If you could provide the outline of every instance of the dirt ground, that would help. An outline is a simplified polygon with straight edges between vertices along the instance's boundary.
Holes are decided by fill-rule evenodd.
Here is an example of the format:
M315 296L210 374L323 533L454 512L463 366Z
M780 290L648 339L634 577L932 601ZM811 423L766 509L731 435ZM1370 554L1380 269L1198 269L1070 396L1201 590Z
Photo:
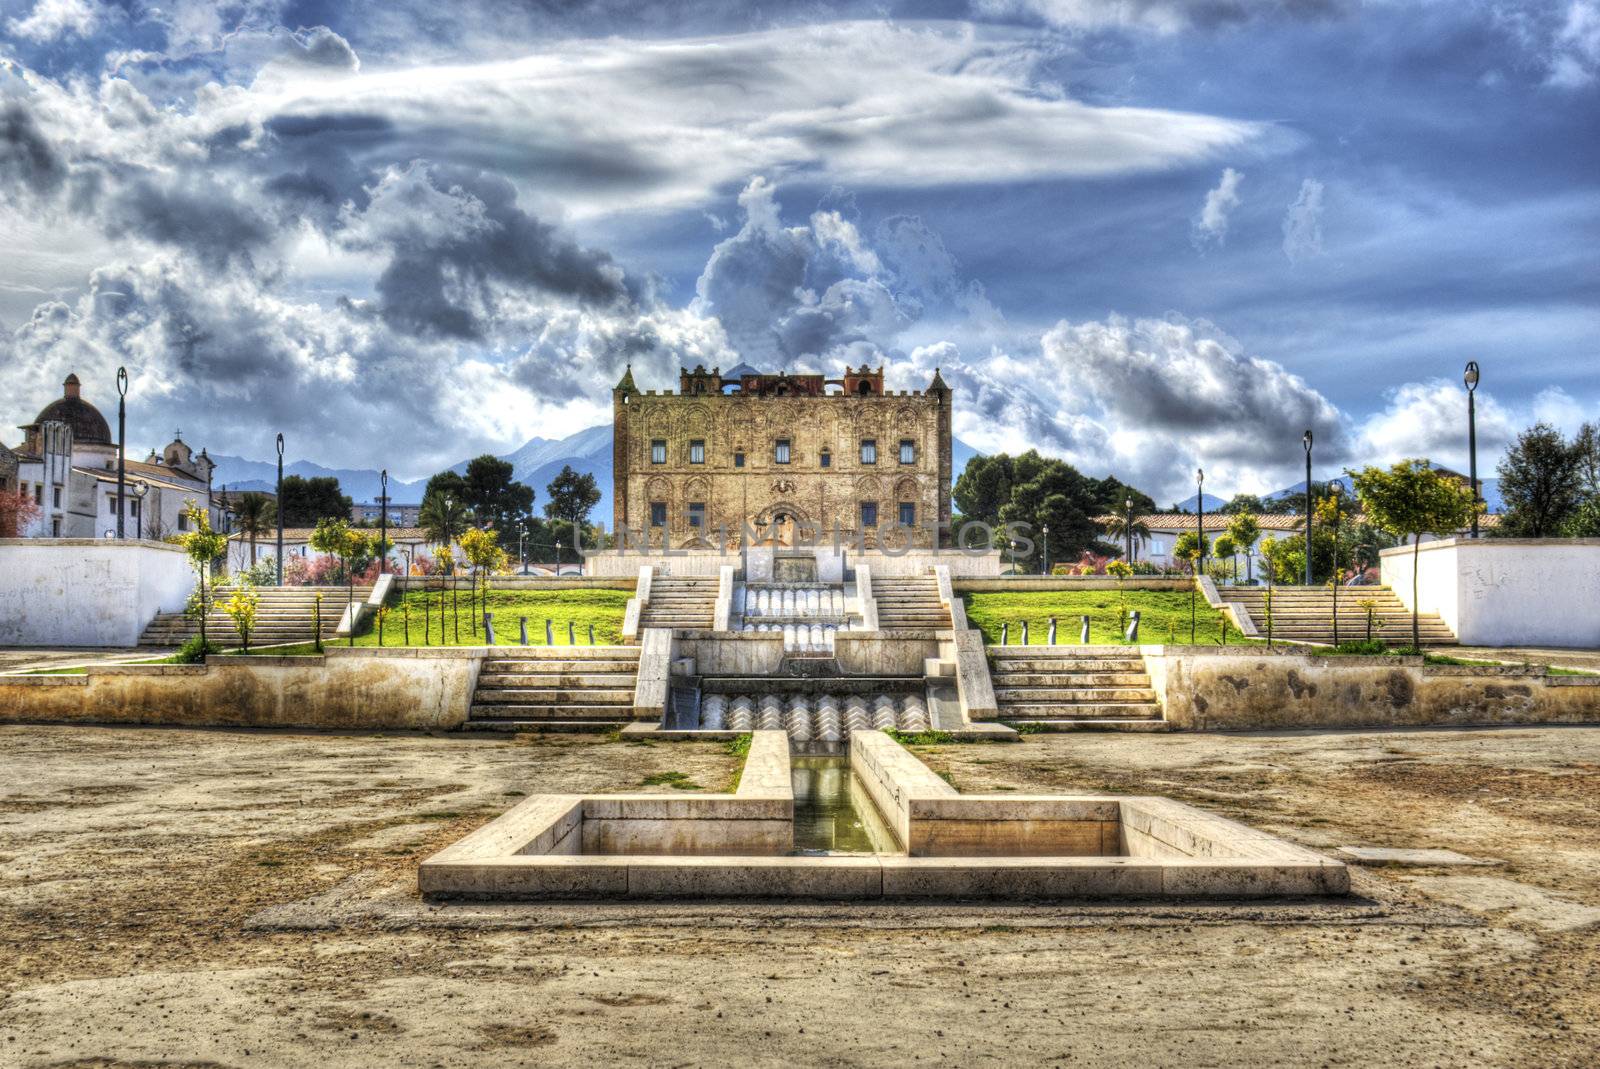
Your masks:
M383 736L21 726L0 728L0 1066L318 1066L954 1064L1263 1065L1596 1065L1600 1026L1600 728L1255 735L1036 735L1017 745L947 745L918 751L963 790L1135 791L1173 795L1321 849L1347 844L1446 847L1503 864L1484 868L1356 870L1356 896L1336 904L1285 901L1251 905L877 906L810 904L431 906L414 894L416 863L530 792L629 790L647 775L677 770L708 790L725 788L735 763L718 745L691 743L629 744L597 737Z

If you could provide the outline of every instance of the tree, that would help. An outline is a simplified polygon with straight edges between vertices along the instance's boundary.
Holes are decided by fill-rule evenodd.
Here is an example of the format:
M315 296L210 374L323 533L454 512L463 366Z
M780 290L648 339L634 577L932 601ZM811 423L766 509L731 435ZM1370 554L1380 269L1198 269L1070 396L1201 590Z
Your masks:
M257 561L257 537L263 537L275 529L276 519L276 506L270 498L260 493L246 492L236 502L234 509L238 531L248 537L250 549L250 563L253 568Z
M310 540L311 547L321 552L330 553L339 558L347 584L347 608L346 619L350 646L354 644L353 589L355 570L354 564L357 559L371 552L371 541L365 533L352 527L345 518L331 519L326 517L318 521Z
M1502 536L1540 538L1557 536L1582 499L1590 446L1583 439L1569 443L1556 428L1543 421L1521 433L1497 467L1500 491L1507 510L1496 533Z
M0 492L0 537L21 537L38 519L42 510L32 497L20 490Z
M240 637L243 652L248 653L250 636L255 627L259 597L255 590L246 583L240 583L230 599L222 605L224 613L231 618Z
M431 492L425 495L419 513L419 522L430 541L441 547L447 547L464 533L468 526L467 510L462 500L446 490L435 493Z
M1107 536L1123 543L1125 559L1131 562L1135 556L1135 541L1142 542L1150 536L1150 530L1147 524L1143 522L1136 507L1129 510L1126 498L1116 512L1111 513L1105 528Z
M958 481L953 495L965 521L986 523L994 528L1011 522L1027 525L1026 537L1033 542L1033 551L1021 564L1037 569L1047 548L1051 561L1074 560L1087 550L1103 557L1114 553L1116 548L1099 540L1096 518L1111 508L1102 495L1110 493L1131 493L1120 481L1088 479L1060 459L1047 458L1032 450L1015 457L1003 454L972 459Z
M1600 424L1593 422L1585 422L1580 428L1574 440L1581 453L1580 467L1584 492L1588 497L1600 496Z
M1600 538L1600 494L1592 494L1583 501L1568 519L1564 528L1565 536L1573 538Z
M1242 552L1247 558L1247 579L1253 581L1253 550L1260 535L1260 528L1254 511L1240 511L1234 514L1226 529L1227 536L1231 539L1237 552Z
M1193 530L1186 530L1180 534L1174 545L1172 555L1175 559L1196 562L1204 558L1209 552L1209 539L1202 541L1197 531Z
M185 513L189 520L190 530L177 536L176 540L185 550L199 577L199 612L201 651L202 659L207 648L206 619L208 610L206 578L212 562L226 552L227 544L226 536L210 527L208 510L200 509L193 499L185 501Z
M1213 548L1214 556L1220 560L1234 561L1238 553L1238 547L1231 535L1225 533L1216 538Z
M1220 510L1222 514L1229 515L1260 514L1270 511L1259 496L1245 493L1240 493L1233 496Z
M472 585L469 594L469 615L472 632L476 634L478 581L480 576L484 576L484 607L487 608L487 572L504 566L506 555L500 545L495 531L487 528L472 528L462 534L460 544L466 560L472 567L471 579Z
M464 478L463 499L479 525L509 534L515 531L518 523L531 511L535 497L533 489L515 480L513 463L485 453L468 462Z
M547 486L547 494L551 500L543 507L547 518L571 521L574 536L580 531L593 507L599 502L601 495L593 475L588 473L580 474L569 465L564 465L563 469ZM576 548L577 544L575 536L572 545Z
M289 527L312 527L322 518L348 520L352 503L351 498L341 493L337 478L329 476L306 478L294 475L284 477L278 508L282 511L284 526Z
M1429 532L1446 533L1456 531L1467 524L1478 507L1470 486L1433 470L1422 460L1404 460L1387 469L1368 467L1358 472L1350 472L1363 510L1376 526L1400 538L1411 537L1413 545L1412 580L1412 616L1413 648L1420 647L1419 604L1418 600L1420 544L1422 534Z

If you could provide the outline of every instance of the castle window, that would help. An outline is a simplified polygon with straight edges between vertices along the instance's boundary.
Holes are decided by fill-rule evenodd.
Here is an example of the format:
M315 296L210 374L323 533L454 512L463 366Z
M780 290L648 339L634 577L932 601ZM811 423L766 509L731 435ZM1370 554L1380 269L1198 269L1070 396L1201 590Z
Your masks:
M915 448L914 441L910 439L902 439L899 443L899 463L908 465L915 463Z
M691 464L704 464L705 460L705 444L703 440L693 440L690 444L690 454L689 459Z
M820 467L825 468L831 467L831 452L825 448L820 452L819 459Z
M791 441L788 439L778 439L775 444L775 450L774 459L777 464L789 464L791 461Z
M54 487L52 493L53 508L60 508L62 499L61 487Z
M667 520L667 506L665 502L650 502L650 527L665 527Z
M874 528L878 524L877 506L875 502L860 502L860 520L862 528Z
M688 506L688 522L690 527L699 529L705 527L705 502L690 502Z
M667 444L665 440L652 440L651 447L651 462L654 464L665 464L667 457Z
M899 505L899 524L904 527L914 527L916 524L916 507L914 503L908 502L901 502Z
M739 450L734 453L734 468L743 468L745 465L745 453L741 450Z
M877 452L875 439L862 439L860 446L860 460L862 464L875 464L877 460Z

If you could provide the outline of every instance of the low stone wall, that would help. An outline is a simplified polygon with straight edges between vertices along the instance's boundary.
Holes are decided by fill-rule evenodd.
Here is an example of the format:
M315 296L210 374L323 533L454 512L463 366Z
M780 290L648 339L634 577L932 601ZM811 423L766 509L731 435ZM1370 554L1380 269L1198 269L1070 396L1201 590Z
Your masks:
M722 553L714 550L685 550L666 553L656 550L646 553L611 550L593 553L585 558L584 568L588 576L598 579L636 577L641 566L651 566L657 574L672 577L687 577L718 576L721 565L739 562L739 555Z
M941 643L936 633L845 631L834 632L834 653L845 675L886 676L923 676L926 670L926 660L940 658Z
M965 577L952 573L952 584L955 594L973 593L1117 590L1118 584L1114 578L1100 575L1090 576L1062 576L1020 575L989 578ZM1121 585L1123 590L1186 591L1194 586L1193 579L1186 577L1166 577L1134 576Z
M1548 676L1543 668L1426 665L1421 657L1316 657L1304 654L1198 647L1145 648L1146 660L1168 723L1181 730L1311 729L1359 727L1478 726L1600 722L1600 676Z
M745 675L754 676L770 676L779 674L784 656L784 638L781 632L722 633L699 629L679 631L673 645L673 658L689 657L694 659L696 673L703 676Z
M372 730L441 730L457 728L465 721L484 650L439 648L330 648L324 656L282 657L259 655L213 656L204 665L146 665L90 666L83 675L0 675L0 722L66 722L197 726Z
M129 539L0 539L0 645L110 647L133 647L157 612L181 612L197 580L183 548L167 543Z
M489 583L491 590L537 591L552 591L582 589L602 589L635 590L638 569L626 576L564 576L559 578L515 575L495 575L490 577ZM473 582L469 574L461 574L454 577L432 576L393 576L396 586L404 590L423 589L436 590L454 585L463 591L469 589Z

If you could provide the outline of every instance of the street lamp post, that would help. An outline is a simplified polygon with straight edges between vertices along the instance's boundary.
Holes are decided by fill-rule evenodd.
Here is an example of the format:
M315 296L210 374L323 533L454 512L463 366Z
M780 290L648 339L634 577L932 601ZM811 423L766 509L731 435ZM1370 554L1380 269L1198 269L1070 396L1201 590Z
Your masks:
M276 435L277 467L276 497L275 508L277 524L275 561L277 584L280 588L283 584L283 530L284 515L282 490L283 480L283 468L284 438L281 432Z
M149 489L148 483L141 481L134 484L132 491L134 497L137 516L136 539L142 541L142 533L143 501Z
M125 367L119 367L116 374L116 388L119 396L118 419L118 475L116 505L116 524L115 537L120 540L125 537L124 516L125 504L125 399L128 387L128 377Z
M1479 380L1479 366L1476 361L1468 361L1464 374L1464 382L1468 392L1469 458L1469 474L1473 496L1473 511L1471 523L1471 537L1475 539L1479 538L1479 485L1476 462L1475 419L1475 393Z
M1050 574L1049 557L1049 528L1048 523L1042 524L1043 544L1043 560L1044 564L1042 574L1047 576Z
M1133 503L1130 495L1125 500L1125 559L1130 565L1133 561Z
M1305 584L1308 588L1313 585L1312 565L1312 533L1313 513L1312 466L1313 432L1307 428L1303 436L1303 443L1306 459L1306 479L1305 502L1306 509L1305 530Z
M554 542L556 558L555 567L555 576L559 579L560 573L561 543L559 539Z
M380 541L379 545L380 553L380 574L386 572L387 555L388 551L386 534L387 528L387 514L388 500L387 487L388 481L387 470L383 469L380 473Z
M1206 554L1206 548L1204 536L1204 512L1203 489L1204 474L1202 469L1197 469L1197 545L1196 576L1198 576L1203 568Z

